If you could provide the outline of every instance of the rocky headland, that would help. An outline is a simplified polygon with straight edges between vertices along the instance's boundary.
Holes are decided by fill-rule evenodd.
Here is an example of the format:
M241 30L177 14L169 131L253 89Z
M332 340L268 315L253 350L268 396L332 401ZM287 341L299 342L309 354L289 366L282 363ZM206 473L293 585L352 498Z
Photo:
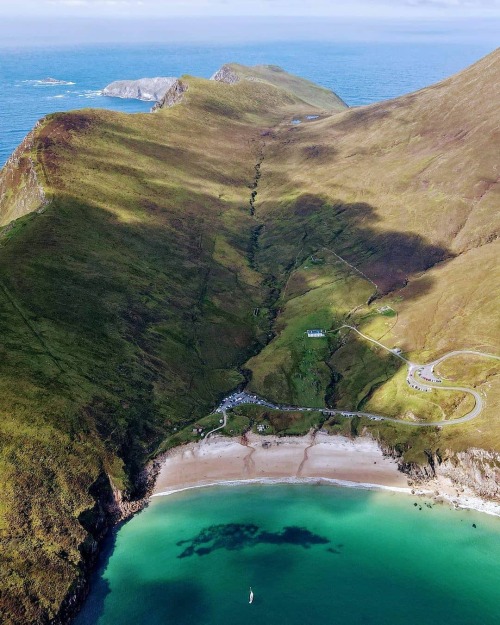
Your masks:
M175 77L157 77L153 78L144 78L136 80L121 80L112 82L103 89L103 95L111 97L134 99L157 102L161 101L167 92L177 80Z

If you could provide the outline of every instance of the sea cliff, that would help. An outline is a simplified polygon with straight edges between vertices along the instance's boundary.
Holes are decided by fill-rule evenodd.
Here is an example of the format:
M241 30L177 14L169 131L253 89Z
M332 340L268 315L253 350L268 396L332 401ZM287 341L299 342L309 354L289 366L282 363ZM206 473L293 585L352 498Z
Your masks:
M152 101L159 102L177 79L174 77L156 77L154 78L144 78L136 80L123 80L115 81L108 85L103 90L103 95L112 97L138 99L145 101Z
M0 227L10 224L15 220L30 213L43 210L48 202L43 186L40 181L38 171L40 167L36 160L36 139L37 129L44 123L42 119L25 138L8 160L0 173L0 203L2 210L0 217Z

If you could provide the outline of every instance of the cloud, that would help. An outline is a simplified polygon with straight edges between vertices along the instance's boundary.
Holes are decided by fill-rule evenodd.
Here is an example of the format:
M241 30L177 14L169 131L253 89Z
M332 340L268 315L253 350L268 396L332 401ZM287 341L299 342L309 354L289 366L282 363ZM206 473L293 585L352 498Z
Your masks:
M144 0L45 0L47 4L56 5L61 5L71 7L85 7L102 6L106 7L133 6L144 6Z

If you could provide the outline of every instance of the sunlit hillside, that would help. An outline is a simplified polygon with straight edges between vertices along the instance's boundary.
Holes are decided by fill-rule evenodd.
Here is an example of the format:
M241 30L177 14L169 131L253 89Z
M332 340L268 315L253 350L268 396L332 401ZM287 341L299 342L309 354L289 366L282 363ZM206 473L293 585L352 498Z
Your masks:
M423 362L454 349L470 348L499 354L498 167L497 163L500 53L496 52L456 77L396 100L349 111L334 94L271 66L226 66L226 81L182 77L183 91L177 104L150 114L128 115L93 109L47 116L0 173L0 369L0 468L1 606L5 623L43 623L70 609L64 598L83 592L85 578L114 501L143 495L140 475L145 463L161 451L196 437L192 425L207 418L224 395L244 383L268 399L315 407L363 408L411 420L444 419L465 414L468 398L459 392L434 391L424 396L409 388L400 362L338 326L347 323ZM487 407L476 421L443 430L357 420L348 426L352 436L366 427L410 462L425 462L425 451L479 447L500 451L500 368L493 363L458 358L443 365L443 376L479 388ZM306 330L324 328L327 337L308 342Z

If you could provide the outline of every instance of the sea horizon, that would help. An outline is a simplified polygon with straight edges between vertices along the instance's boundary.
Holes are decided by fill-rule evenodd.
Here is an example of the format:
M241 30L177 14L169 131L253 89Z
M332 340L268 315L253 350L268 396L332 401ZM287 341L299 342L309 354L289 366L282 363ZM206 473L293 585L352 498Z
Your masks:
M234 62L245 64L274 64L334 91L350 106L359 106L394 98L425 87L446 78L473 63L492 50L490 43L437 43L371 42L367 43L290 41L253 44L132 44L121 43L112 45L96 44L62 45L13 48L0 46L0 168L38 120L51 113L86 108L103 108L128 113L148 113L153 103L102 96L102 89L112 81L145 77L193 75L208 78L225 63ZM72 83L65 85L47 85L40 82L49 77Z

